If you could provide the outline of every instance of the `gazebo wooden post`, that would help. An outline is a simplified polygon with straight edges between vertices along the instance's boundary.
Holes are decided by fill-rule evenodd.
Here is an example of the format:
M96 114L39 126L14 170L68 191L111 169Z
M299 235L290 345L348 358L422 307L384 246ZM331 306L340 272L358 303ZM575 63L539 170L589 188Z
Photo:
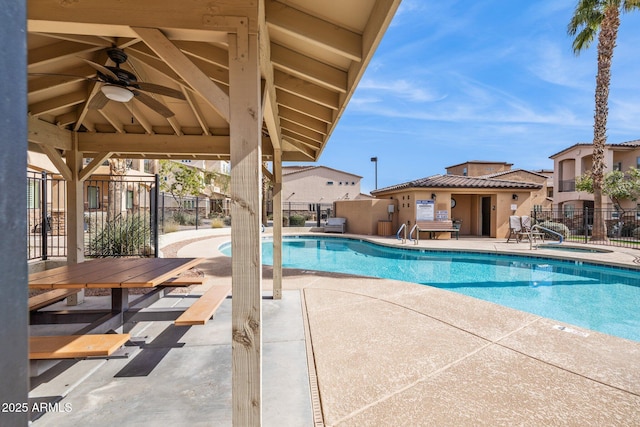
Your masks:
M282 230L283 224L282 201L282 151L279 149L274 149L273 166L273 257L273 299L282 299Z
M67 196L67 206L65 219L67 232L67 260L68 264L76 264L84 261L84 213L83 182L80 178L80 173L83 167L83 154L77 150L77 133L73 133L74 138L73 149L66 152L66 161L71 173L71 180L67 180L66 184ZM84 290L67 298L67 305L76 305L82 303L84 299Z
M258 54L258 35L252 32L248 36L248 46L242 46L247 40L229 33L229 76L231 159L232 228L231 232L232 248L232 419L234 426L260 426L262 422L262 316L261 293L262 282L261 231L261 211L260 194L262 182L262 158L261 148L262 134L260 88L261 90ZM240 50L246 52L244 59L239 55Z

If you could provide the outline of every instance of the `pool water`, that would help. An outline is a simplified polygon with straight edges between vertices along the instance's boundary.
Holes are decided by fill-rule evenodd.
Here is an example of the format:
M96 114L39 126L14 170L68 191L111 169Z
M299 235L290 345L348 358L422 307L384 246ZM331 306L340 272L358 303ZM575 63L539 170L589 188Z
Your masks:
M640 342L640 272L626 269L600 266L579 261L566 261L545 258L449 251L421 251L386 247L355 239L326 237L296 237L283 239L283 267L345 273L392 279L432 286L460 293L545 317ZM272 240L265 240L262 247L264 264L272 265ZM230 255L230 243L219 247L223 253Z

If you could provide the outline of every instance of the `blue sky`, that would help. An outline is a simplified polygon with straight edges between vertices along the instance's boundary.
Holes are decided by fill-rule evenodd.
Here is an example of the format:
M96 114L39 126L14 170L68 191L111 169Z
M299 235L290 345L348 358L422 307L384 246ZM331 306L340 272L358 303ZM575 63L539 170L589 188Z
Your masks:
M537 169L554 167L549 156L575 143L592 141L597 41L577 57L573 54L566 28L578 0L506 0L448 1L404 0L317 164L335 168L363 176L361 187L364 194L374 189L374 165L369 158L378 156L378 188L445 172L444 167L470 160L493 160L514 163L514 168ZM640 12L623 15L613 62L608 135L608 142L622 142L640 138Z

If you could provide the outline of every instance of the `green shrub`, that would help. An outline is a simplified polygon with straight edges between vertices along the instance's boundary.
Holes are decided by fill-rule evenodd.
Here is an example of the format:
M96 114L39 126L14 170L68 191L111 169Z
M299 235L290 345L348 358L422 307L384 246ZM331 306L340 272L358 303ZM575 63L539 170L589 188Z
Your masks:
M168 233L175 232L179 230L179 225L176 223L172 221L166 221L164 224L163 231L165 234Z
M144 216L130 216L126 217L120 217L111 221L106 222L102 229L89 243L88 247L90 256L100 257L117 256L138 255L150 252L150 240L151 232L149 223Z
M296 214L289 216L289 226L293 227L296 226L304 226L306 220L304 216Z
M180 225L192 226L196 226L196 216L182 211L178 211L173 213L172 218L173 221ZM202 222L198 219L198 226Z
M540 226L551 230L561 234L563 238L567 238L570 234L570 230L567 226L561 223L549 221L544 221L539 224ZM552 234L545 231L545 238L557 239L557 235Z

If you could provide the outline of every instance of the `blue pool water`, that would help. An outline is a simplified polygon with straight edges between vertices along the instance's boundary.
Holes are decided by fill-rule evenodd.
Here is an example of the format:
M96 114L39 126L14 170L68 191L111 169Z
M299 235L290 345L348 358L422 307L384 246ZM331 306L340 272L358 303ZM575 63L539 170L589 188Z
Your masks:
M567 261L545 258L447 251L420 251L386 247L354 239L326 237L297 237L283 239L283 267L344 273L399 280L432 286L460 293L549 318L640 342L640 272L620 268L606 267L574 261ZM272 265L272 242L266 239L263 244L263 264ZM230 243L219 247L223 253L230 255Z

